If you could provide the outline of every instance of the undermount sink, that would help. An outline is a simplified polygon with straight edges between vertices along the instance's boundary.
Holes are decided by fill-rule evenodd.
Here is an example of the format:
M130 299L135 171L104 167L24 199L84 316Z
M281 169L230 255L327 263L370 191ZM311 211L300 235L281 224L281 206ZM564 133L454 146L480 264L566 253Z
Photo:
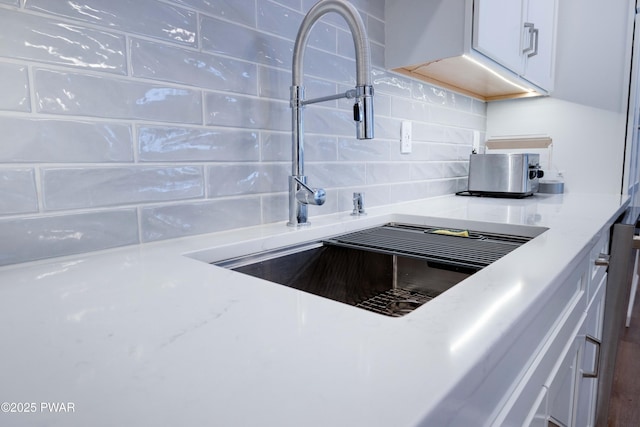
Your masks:
M221 261L213 264L245 274L384 315L395 317L403 316L446 291L460 282L533 238L532 234L522 235L491 233L466 230L456 230L392 223L326 239ZM536 227L536 235L543 232L544 228Z

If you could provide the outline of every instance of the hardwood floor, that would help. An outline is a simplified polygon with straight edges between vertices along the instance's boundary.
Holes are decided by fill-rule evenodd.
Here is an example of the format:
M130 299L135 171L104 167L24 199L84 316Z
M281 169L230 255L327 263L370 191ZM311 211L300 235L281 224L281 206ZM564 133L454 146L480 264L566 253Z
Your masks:
M636 296L629 329L625 327L619 340L614 379L613 388L609 405L608 427L640 427L640 285Z

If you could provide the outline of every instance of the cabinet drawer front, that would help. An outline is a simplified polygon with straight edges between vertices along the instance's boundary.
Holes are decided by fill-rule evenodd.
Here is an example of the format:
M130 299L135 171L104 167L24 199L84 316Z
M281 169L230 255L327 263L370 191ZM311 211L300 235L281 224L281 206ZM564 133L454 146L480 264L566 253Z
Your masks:
M585 262L581 264L563 285L561 290L554 297L568 302L562 311L557 314L557 320L547 336L535 353L535 358L524 367L524 372L515 388L510 390L510 394L500 412L493 422L492 426L523 426L531 413L532 408L541 389L545 385L558 361L564 356L568 342L573 342L577 330L583 324L585 316L586 295L584 288L587 272ZM549 316L551 313L541 313L540 316Z

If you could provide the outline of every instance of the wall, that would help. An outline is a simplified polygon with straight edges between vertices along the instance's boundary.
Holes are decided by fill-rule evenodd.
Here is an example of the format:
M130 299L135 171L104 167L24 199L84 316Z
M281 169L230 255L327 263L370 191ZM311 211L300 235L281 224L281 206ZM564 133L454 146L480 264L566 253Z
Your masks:
M42 0L0 0L0 92L0 127L3 136L0 159L0 265L282 221L287 219L287 177L290 172L290 111L288 103L293 41L304 12L314 3L309 0L85 0L77 2ZM486 106L481 102L384 71L384 0L361 0L356 3L365 21L372 45L376 110L375 141L356 141L350 103L343 101L306 108L306 171L312 185L327 189L327 204L310 209L311 216L351 210L351 192L364 190L368 207L451 193L465 188L473 131L485 132ZM335 15L326 17L314 28L305 62L305 81L309 98L345 90L354 85L353 43L343 21ZM399 154L399 128L403 119L413 120L413 154Z
M611 193L620 194L621 187L625 132L625 115L551 97L532 99L521 102L512 101L491 103L488 109L487 137L500 137L508 135L548 135L553 139L552 155L552 170L545 170L545 179L562 179L565 184L565 192ZM561 172L561 178L556 175Z
M556 178L554 171L562 172L566 192L626 193L626 188L623 184L623 171L625 160L625 139L630 72L634 6L631 2L617 1L604 3L596 0L560 0L558 4L558 19L555 76L555 89L549 98L503 101L489 104L487 115L487 138L528 134L547 135L553 139L553 174L546 174L551 178Z

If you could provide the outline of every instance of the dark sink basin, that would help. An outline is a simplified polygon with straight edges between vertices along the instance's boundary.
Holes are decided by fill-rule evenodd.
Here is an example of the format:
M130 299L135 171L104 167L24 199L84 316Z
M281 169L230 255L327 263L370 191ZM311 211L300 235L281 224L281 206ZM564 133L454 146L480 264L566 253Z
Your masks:
M398 317L408 313L441 294L477 271L528 241L531 237L511 236L471 232L464 236L436 234L434 228L390 224L383 226L335 237L325 240L220 262L215 264L249 275L381 314Z
M448 289L474 272L468 269L454 268L448 270L430 266L429 261L369 251L324 244L323 245L295 253L234 268L236 271L354 306L365 306L385 315L406 314L409 306L414 309ZM405 290L401 293L390 293L384 297L384 293L393 289Z

